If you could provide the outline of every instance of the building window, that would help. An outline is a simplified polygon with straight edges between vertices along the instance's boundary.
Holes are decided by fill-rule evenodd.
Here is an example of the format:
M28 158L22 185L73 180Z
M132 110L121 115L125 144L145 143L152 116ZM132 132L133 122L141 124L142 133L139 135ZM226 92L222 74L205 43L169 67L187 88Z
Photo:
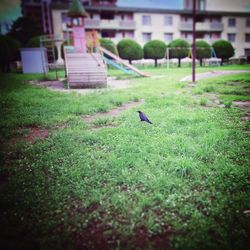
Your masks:
M133 31L126 31L125 33L125 37L128 38L134 38L134 35Z
M250 48L246 48L248 49L245 49L245 56L249 58L250 58Z
M250 40L250 33L246 34L245 35L245 42L248 42L249 44Z
M229 18L228 21L228 27L235 27L236 25L236 19L234 18Z
M182 32L181 34L181 38L184 39L191 41L192 39L192 33L186 32Z
M151 33L142 33L142 36L143 42L147 42L151 40Z
M221 37L220 33L211 33L211 37L213 40L217 40L221 38Z
M211 38L211 34L209 33L205 33L203 37L203 39L208 40L212 39Z
M206 7L206 4L205 0L200 0L199 5L199 10L204 11L205 11Z
M164 25L167 26L172 26L173 22L173 17L171 16L164 16Z
M173 39L173 33L164 33L164 41L167 42L171 42Z
M246 21L246 27L250 27L250 18L247 18Z
M232 33L228 33L230 34L227 34L228 40L229 41L233 43L234 41L235 43L236 38L236 34Z
M147 15L143 15L142 18L142 24L145 25L151 25L151 16Z

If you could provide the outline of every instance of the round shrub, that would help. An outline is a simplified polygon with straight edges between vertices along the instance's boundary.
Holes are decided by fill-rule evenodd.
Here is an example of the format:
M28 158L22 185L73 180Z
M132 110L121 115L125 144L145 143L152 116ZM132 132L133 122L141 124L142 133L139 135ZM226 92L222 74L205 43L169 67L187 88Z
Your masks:
M177 39L173 40L169 43L168 48L170 48L169 52L170 54L170 58L177 58L178 60L178 67L182 66L181 65L181 59L182 59L188 56L190 49L190 45L186 40L180 39Z
M221 58L221 65L223 65L223 62L227 60L231 57L234 56L234 49L231 43L225 40L218 40L213 43L212 46L213 47L217 57L220 58Z
M195 44L196 44L196 58L200 61L200 65L201 67L203 63L203 59L208 58L212 57L211 56L211 47L206 41L202 40L197 40Z
M27 43L26 46L27 48L31 48L40 47L40 36L37 36L30 38Z
M118 55L118 54L116 46L112 40L107 38L100 38L100 40L99 38L100 46L106 49L112 53L116 55Z
M41 46L40 41L40 36L36 36L31 38L30 38L27 43L26 46L28 48L36 48ZM50 48L47 52L48 54L48 59L50 63L53 62L53 53ZM55 45L53 49L54 51L55 60L59 59L58 58L58 53L57 48ZM46 43L45 46L43 47L46 47ZM49 44L48 44L49 46L51 45Z
M157 60L165 57L166 48L166 44L162 41L158 40L151 40L145 44L143 48L144 54L144 58L147 59L154 59L155 61L155 67L157 67Z
M122 59L126 59L129 60L130 65L131 64L133 60L138 60L143 58L143 50L141 46L135 41L130 39L123 39L118 43L117 47L119 54L119 55Z

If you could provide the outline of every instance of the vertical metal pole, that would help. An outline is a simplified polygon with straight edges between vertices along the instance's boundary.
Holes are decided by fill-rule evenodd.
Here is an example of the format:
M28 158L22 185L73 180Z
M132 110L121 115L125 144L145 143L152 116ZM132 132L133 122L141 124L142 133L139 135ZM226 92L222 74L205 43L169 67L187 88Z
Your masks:
M196 48L195 44L196 36L196 27L195 29L196 23L196 0L193 0L193 22L192 39L192 82L195 83L195 67L196 67L195 63L196 57Z

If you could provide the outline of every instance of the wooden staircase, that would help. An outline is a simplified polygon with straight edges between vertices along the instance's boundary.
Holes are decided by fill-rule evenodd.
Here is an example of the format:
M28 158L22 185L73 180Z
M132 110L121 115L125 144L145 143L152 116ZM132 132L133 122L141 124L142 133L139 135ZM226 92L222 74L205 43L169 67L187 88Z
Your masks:
M65 50L65 64L68 83L69 88L96 88L107 87L107 69L102 57L100 53L88 53L66 52Z

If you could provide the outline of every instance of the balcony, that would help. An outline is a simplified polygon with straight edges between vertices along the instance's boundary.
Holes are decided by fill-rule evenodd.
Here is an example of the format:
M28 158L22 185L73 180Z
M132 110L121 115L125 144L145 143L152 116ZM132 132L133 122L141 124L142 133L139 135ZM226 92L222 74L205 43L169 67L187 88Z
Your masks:
M197 22L196 25L196 31L200 32L203 31L216 31L220 32L223 31L223 23L217 23L219 22L214 23L202 22ZM181 22L179 28L182 31L192 31L192 22Z
M192 31L192 22L181 22L179 26L179 29L182 31Z
M100 20L90 19L86 19L85 22L86 28L91 29L105 29L110 30L108 29L115 30L134 30L136 25L135 26L135 21L131 20Z
M210 30L213 31L223 31L224 25L223 27L223 23L216 22L214 23L210 23Z

